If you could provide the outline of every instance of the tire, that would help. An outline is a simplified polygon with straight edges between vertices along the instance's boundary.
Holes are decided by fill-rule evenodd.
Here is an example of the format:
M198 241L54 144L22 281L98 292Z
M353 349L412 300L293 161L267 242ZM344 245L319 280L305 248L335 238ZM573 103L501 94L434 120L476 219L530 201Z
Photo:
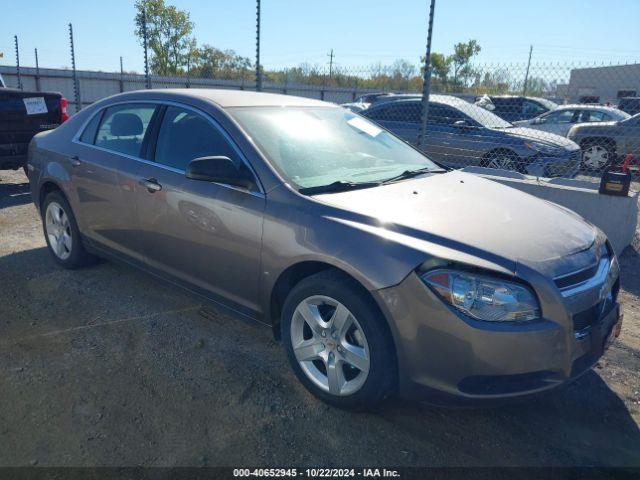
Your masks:
M386 321L366 291L347 276L337 271L328 270L304 279L291 290L284 304L281 321L282 337L289 361L300 382L319 399L336 407L351 410L369 410L382 402L396 387L397 364L394 346ZM305 319L302 315L303 310L309 316Z
M582 155L582 168L585 170L595 172L600 172L612 164L615 156L614 150L611 144L605 141L599 140L589 140L581 143Z
M49 251L56 262L63 267L69 269L77 269L94 263L98 259L86 251L82 243L82 239L74 216L71 208L65 197L58 191L53 191L46 195L42 205L42 218L44 235Z
M483 158L480 164L483 167L500 169L505 170L518 171L518 172L522 170L518 157L514 152L497 150L487 153Z

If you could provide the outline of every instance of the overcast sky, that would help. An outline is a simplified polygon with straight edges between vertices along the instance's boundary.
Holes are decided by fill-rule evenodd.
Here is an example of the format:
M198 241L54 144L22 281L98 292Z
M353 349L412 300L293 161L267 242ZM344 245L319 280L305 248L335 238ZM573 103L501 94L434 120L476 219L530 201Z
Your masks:
M640 0L437 0L434 29L433 50L449 54L454 43L475 38L483 48L477 62L496 64L525 63L530 45L534 47L533 62L640 62ZM262 0L262 63L267 68L293 66L305 62L321 65L328 63L328 53L333 47L337 66L356 68L377 62L390 63L398 57L417 63L425 48L428 10L427 0L376 1L372 0ZM143 71L142 50L133 33L133 0L86 1L60 0L12 0L12 8L3 8L0 18L0 52L5 53L0 64L15 65L13 34L19 35L22 65L34 65L34 47L39 49L40 66L61 67L70 65L67 28L68 21L74 24L76 48L76 64L79 69L119 70L119 56L124 56L125 70ZM207 43L223 49L231 49L253 59L255 54L255 2L250 0L166 0L179 8L189 11L195 24L195 34L200 44Z

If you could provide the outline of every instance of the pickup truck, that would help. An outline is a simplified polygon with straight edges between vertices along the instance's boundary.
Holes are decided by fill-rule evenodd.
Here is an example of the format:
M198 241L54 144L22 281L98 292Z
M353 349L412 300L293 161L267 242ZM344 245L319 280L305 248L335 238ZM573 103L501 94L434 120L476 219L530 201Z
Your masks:
M0 170L26 168L27 149L30 141L36 133L55 128L68 119L67 106L67 101L60 93L46 92L30 92L6 87L0 76Z

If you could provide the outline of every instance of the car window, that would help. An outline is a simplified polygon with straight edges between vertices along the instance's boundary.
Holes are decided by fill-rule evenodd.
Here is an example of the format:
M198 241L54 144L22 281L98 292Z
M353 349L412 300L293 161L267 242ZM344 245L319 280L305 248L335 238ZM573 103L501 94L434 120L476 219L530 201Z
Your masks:
M169 106L165 112L159 132L155 152L155 161L160 164L181 170L186 170L187 165L195 158L210 156L227 156L239 166L243 163L233 148L219 130L213 126L211 122L201 115L191 110L173 106Z
M421 102L390 102L389 103L375 108L375 109L365 113L366 116L376 121L398 121L412 123L421 123Z
M95 140L99 124L102 116L102 112L98 112L100 113L95 114L87 125L80 138L80 141L84 143L93 144Z
M135 156L139 156L143 139L155 110L155 105L149 104L128 104L109 107L105 111L96 136L95 145L117 152Z
M527 99L523 100L522 113L528 116L537 116L549 110L538 103Z
M465 119L465 117L460 112L453 108L443 105L431 104L429 108L428 117L428 125L453 125L457 121Z
M558 111L550 113L541 117L540 119L540 123L547 124L570 123L574 122L578 112L572 109L568 109L566 110Z
M587 122L597 122L608 121L613 120L611 116L604 112L595 110L587 110L583 116L582 121Z

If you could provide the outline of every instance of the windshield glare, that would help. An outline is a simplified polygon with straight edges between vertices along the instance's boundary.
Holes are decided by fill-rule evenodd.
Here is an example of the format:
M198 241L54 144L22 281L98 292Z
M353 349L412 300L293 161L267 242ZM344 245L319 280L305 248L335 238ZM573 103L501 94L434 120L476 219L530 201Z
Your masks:
M238 107L227 109L256 143L263 154L283 177L300 189L328 185L338 181L359 183L383 181L399 175L408 170L427 169L435 171L443 170L409 145L366 119L343 108L333 107Z

